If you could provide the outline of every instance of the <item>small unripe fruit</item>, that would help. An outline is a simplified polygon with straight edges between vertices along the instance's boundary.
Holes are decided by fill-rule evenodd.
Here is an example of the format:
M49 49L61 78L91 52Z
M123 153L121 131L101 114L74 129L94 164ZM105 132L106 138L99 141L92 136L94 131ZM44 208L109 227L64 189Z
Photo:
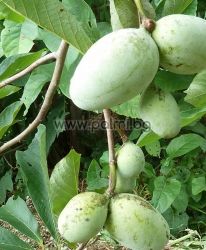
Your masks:
M159 67L159 55L158 48L148 32L143 28L136 29L134 28L130 28L126 29L122 29L111 33L105 36L92 45L90 49L85 54L77 67L75 72L71 80L70 91L70 96L73 102L81 109L94 111L112 107L127 101L143 91L152 81Z
M144 169L145 164L145 160L144 155L140 147L136 145L132 142L126 142L119 151L118 153L117 160L117 167L119 172L122 177L127 178L137 178L139 175Z
M119 194L110 200L109 213L105 226L105 227L110 234L123 246L133 250L163 250L169 239L170 232L168 224L160 213L146 201L140 197L136 195L132 194Z
M158 135L162 138L170 138L174 137L179 133L181 128L180 119L180 115L179 108L173 96L169 93L159 89L152 85L151 84L144 92L141 97L140 102L139 113L140 111L140 116L145 122L149 122L152 130Z
M173 14L162 18L156 22L156 27L152 34L153 37L156 43L159 48L160 54L160 64L166 69L172 72L179 74L194 74L199 72L206 68L206 20L202 19L198 17L185 15L181 14Z
M97 234L102 228L106 220L108 209L108 200L106 196L93 192L86 192L77 195L71 199L61 213L58 219L58 227L59 231L63 238L70 242L78 243L82 243L86 242Z

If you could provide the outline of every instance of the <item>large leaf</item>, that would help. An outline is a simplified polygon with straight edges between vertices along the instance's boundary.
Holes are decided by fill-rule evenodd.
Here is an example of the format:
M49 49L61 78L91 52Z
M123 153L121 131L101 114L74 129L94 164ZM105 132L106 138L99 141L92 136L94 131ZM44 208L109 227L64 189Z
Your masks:
M40 66L32 72L24 88L24 90L21 100L24 104L26 106L26 110L24 111L24 115L26 115L31 105L36 99L40 93L45 84L51 80L54 68L54 63L49 64L43 65Z
M187 110L181 112L181 126L183 127L188 125L198 120L206 114L206 107L202 108L195 108Z
M0 210L0 219L6 222L7 222L19 231L27 236L41 244L42 244L43 241L40 235L38 223L35 218L34 216L28 208L24 200L22 200L19 196L15 201L12 197L7 201L6 205L1 207Z
M206 105L206 71L202 71L202 72L196 75L188 89L184 92L187 94L185 98L185 101L195 106L196 107L205 107Z
M152 156L156 157L160 157L161 150L161 146L159 140L158 140L154 142L146 145L145 148L148 153Z
M192 184L191 182L192 188L192 193L193 195L197 195L202 192L205 191L206 191L206 177L204 176L199 176L201 177L193 178L192 180Z
M97 161L96 160L92 160L92 162L91 162L87 172L87 177L86 181L88 186L87 189L91 191L94 191L99 190L108 186L108 178L106 178L102 177L102 170L99 165Z
M28 244L21 240L15 235L6 229L1 227L0 228L0 249L3 250L28 250L33 250L33 248Z
M26 20L24 23L17 23L9 20L5 20L4 23L5 28L2 32L1 34L1 38L2 48L6 57L8 57L14 55L26 53L30 51L34 44L33 40L37 38L38 33L38 29L37 25L31 22Z
M63 0L64 5L68 7L68 9L70 12L72 14L80 21L83 23L88 23L94 28L96 28L97 27L96 18L91 8L86 2L87 1L81 0Z
M43 52L43 50L37 52L28 54L17 55L6 58L0 65L0 81L4 80L13 75L24 69L34 62L35 61L40 58Z
M202 137L196 134L184 134L172 140L169 144L166 149L167 154L172 158L178 157L188 153L193 150L197 148L197 147L201 147L205 148L206 140Z
M53 207L53 212L58 215L63 209L70 199L77 194L78 194L78 186L79 182L78 180L80 164L80 155L73 150L71 150L68 155L64 157L55 167L50 178L51 192L52 201Z
M144 132L139 138L137 142L138 146L142 147L155 142L160 139L160 137L154 133L154 132L150 130L151 131Z
M12 192L13 191L13 187L12 174L9 170L4 176L0 178L0 203L1 205L4 201L5 203L6 196L6 192L8 191Z
M20 101L16 101L18 102L13 103L5 108L0 114L0 139L1 139L9 128L15 121L15 119L17 115L21 108L22 104Z
M154 184L155 189L154 187L152 202L155 207L162 213L166 211L171 205L175 200L179 194L181 189L181 184L178 180L174 179L169 179L167 180L164 176L160 176L156 178Z
M38 132L27 150L23 152L19 151L16 152L16 156L17 162L20 167L20 171L24 182L27 187L30 196L37 211L53 237L57 240L58 238L54 216L52 212L52 202L50 194L50 189L48 171L47 167L46 154L46 133L45 126L41 125L38 128Z
M179 75L168 71L160 70L156 75L154 80L155 84L159 87L164 91L166 91L170 92L180 90L187 89L191 82L193 78L193 76L183 75Z
M139 22L138 13L137 9L133 0L110 0L110 5L111 23L114 31L115 30L122 28L136 28L139 26Z
M71 13L65 5L57 0L34 0L30 1L26 0L3 0L4 3L9 7L14 10L18 13L30 19L40 26L57 35L75 47L83 53L87 51L88 49L97 38L94 30L90 27L89 23L84 23L79 20L78 17Z
M164 6L162 14L164 16L172 14L179 14L183 13L188 14L195 15L195 14L197 7L197 1L195 0L166 0Z
M139 107L140 95L137 95L137 96L130 100L129 101L117 106L113 107L112 110L116 113L120 115L122 115L133 118L138 118L139 116Z
M5 87L0 89L0 99L1 99L10 95L18 91L20 88L19 88L15 86L8 85L6 86Z
M19 15L6 6L3 2L0 2L0 20L5 19L11 20L17 22L22 22L26 19L20 15Z
M47 116L47 119L45 123L46 129L46 143L47 153L48 155L51 146L54 141L58 136L61 132L65 130L65 128L64 124L66 112L65 111L65 100L62 96L61 99L55 102L55 106L51 110Z

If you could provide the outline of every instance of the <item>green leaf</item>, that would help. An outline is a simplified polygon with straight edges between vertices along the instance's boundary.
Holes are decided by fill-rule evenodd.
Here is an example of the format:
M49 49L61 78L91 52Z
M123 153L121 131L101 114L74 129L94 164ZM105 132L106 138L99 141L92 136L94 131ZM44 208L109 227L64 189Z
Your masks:
M59 47L61 42L61 38L54 34L48 31L41 29L39 29L39 39L41 39L49 50L52 52L53 52L57 51Z
M6 57L8 57L14 55L26 53L30 51L34 44L33 40L37 37L38 33L38 29L37 25L31 22L26 20L24 23L17 23L9 20L5 20L4 23L5 28L2 32L1 34L1 38L2 48Z
M177 197L179 195L181 188L181 184L178 180L174 179L167 179L163 176L160 176L156 178L154 182L154 187L152 202L153 204L156 208L161 213L165 212L171 205Z
M65 66L63 70L63 72L61 78L59 87L62 93L68 98L69 98L69 91L70 81L76 69L76 68L80 61L82 57L74 48L70 48L68 52L68 55L66 59Z
M197 195L202 192L205 191L206 191L206 180L205 176L200 176L202 177L193 178L192 181L192 193L193 195Z
M146 151L152 156L156 157L160 157L161 150L161 146L159 141L160 140L156 141L150 144L147 144L145 147Z
M42 56L44 50L42 50L37 52L28 54L17 55L6 58L0 65L0 81L1 81L8 78L8 77L12 76L21 71L27 67Z
M185 92L187 94L184 100L189 103L195 106L196 107L205 107L206 105L206 71L202 71L202 72L196 75L189 87Z
M21 240L15 235L6 229L1 227L0 228L0 249L3 250L28 250L33 250L33 248L28 244Z
M99 189L106 188L108 185L108 178L104 178L101 176L102 172L102 170L99 165L97 161L96 160L92 160L92 162L91 162L87 172L87 176L86 180L87 184L87 189L90 191L101 190Z
M78 194L78 188L79 182L78 180L80 164L80 155L73 150L72 150L58 163L57 163L54 169L50 178L51 192L52 201L53 207L53 212L58 215L59 215L70 199L74 196Z
M79 20L75 15L71 13L65 5L57 0L35 0L31 1L25 0L2 0L6 5L20 14L36 23L36 24L57 35L75 47L84 54L93 43L97 38L97 37L94 31L90 26L89 23L84 23Z
M15 86L9 85L8 85L6 86L5 87L0 89L0 99L2 99L20 90L21 89Z
M189 200L189 196L187 192L187 187L186 185L182 185L182 187L179 194L172 204L172 205L175 209L177 212L182 213L186 211L188 204Z
M6 192L8 191L12 192L13 191L13 187L12 174L9 170L4 176L0 178L0 204L4 203L6 198Z
M138 28L139 24L138 13L137 9L133 0L110 0L110 6L111 22L113 30L117 30L123 28Z
M183 127L187 126L196 121L202 118L206 113L206 107L202 108L193 108L188 110L182 111L181 112L181 126Z
M142 147L155 142L160 139L160 137L154 133L154 132L150 130L151 131L144 132L139 138L137 142L137 145L141 147Z
M172 234L177 234L185 230L188 226L189 216L188 217L187 213L180 213L171 208L169 208L163 215L167 221L169 225L171 233ZM180 250L179 246L176 250ZM181 250L183 250L182 247Z
M90 23L91 27L93 27L95 31L95 29L97 26L96 22L96 18L91 8L86 2L87 1L81 0L63 0L64 5L67 6L68 9L70 13L74 15L77 19L83 23Z
M41 244L42 244L43 241L40 234L39 229L38 223L35 218L31 212L28 208L24 200L23 200L19 197L15 200L14 201L12 197L7 201L6 205L1 207L0 210L0 219L6 222L7 222L20 232L24 234L30 238L36 241Z
M149 1L150 0L141 0L142 6L144 10L144 12L147 18L154 19L156 18L156 15L155 10L152 5Z
M42 220L45 224L52 235L57 241L58 237L54 216L52 212L52 202L50 192L50 188L48 172L46 157L46 135L45 126L41 125L38 127L38 131L28 149L25 152L19 151L16 152L16 158L17 162L20 167L20 171L23 178L24 183L27 187L28 192L38 213Z
M15 121L15 119L17 115L21 108L22 104L20 101L16 101L18 102L13 103L5 108L0 114L0 139L1 139L9 128Z
M113 111L118 114L121 115L122 115L133 118L138 118L139 116L139 107L140 95L137 95L137 96L130 100L129 101L117 106L113 107L112 110Z
M188 14L195 15L197 7L197 1L195 0L166 0L164 4L163 13L162 11L162 16L164 16L172 14L181 14L183 13Z
M155 77L154 81L156 86L157 86L160 88L164 91L172 92L175 91L180 90L187 89L191 82L193 78L193 76L184 75L180 75L167 71L161 70L160 72L159 70Z
M26 19L20 15L19 15L13 11L9 8L1 1L0 4L0 20L5 19L11 20L17 22L22 22Z
M193 150L199 147L203 147L205 145L206 141L204 138L196 134L194 134L190 133L192 134L185 134L178 137L172 140L169 144L166 149L166 151L170 158L173 158L181 156L188 153Z
M50 148L52 144L55 140L58 135L65 130L64 122L66 113L65 112L65 100L62 96L61 99L57 102L56 102L54 107L53 108L49 113L47 116L47 119L45 123L46 129L46 141L47 155L48 155Z
M47 64L39 66L39 67L32 72L24 88L24 90L21 100L24 104L26 106L26 110L24 112L24 116L26 115L31 105L36 99L41 92L41 91L45 84L51 80L54 69L54 63L49 63L51 64Z

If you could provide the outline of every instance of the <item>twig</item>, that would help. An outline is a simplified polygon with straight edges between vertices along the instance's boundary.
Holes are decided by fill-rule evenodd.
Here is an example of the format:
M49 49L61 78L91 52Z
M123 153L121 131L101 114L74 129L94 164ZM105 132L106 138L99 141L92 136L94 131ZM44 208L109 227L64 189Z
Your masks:
M197 231L189 230L188 229L188 234L180 238L173 240L171 240L168 244L169 247L173 246L186 240L189 239L194 236L199 236L198 232Z
M66 56L68 49L68 44L64 41L62 41L60 46L57 52L56 51L56 56L57 58L55 67L51 82L46 93L45 98L39 112L37 116L31 124L22 132L17 136L4 144L0 147L0 154L16 144L21 142L24 139L32 132L37 128L40 123L44 120L49 110L52 103L53 98L57 89L61 76Z
M106 124L107 138L108 142L109 158L110 173L109 180L109 186L108 191L109 195L113 195L116 183L116 163L114 145L114 141L112 128L112 124L111 111L108 109L103 109L104 117Z
M88 242L84 243L82 243L78 248L77 246L76 250L83 250L86 246Z
M11 83L16 80L31 72L32 71L40 65L50 60L55 59L56 59L56 52L51 52L53 53L50 53L42 57L33 63L25 69L11 77L2 81L1 83L0 81L0 89Z

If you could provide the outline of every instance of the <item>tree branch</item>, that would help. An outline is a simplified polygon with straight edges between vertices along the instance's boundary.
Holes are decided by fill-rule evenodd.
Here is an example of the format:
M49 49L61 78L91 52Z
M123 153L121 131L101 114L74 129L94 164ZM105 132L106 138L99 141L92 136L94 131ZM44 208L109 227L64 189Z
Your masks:
M37 128L40 123L44 120L49 110L52 103L53 98L57 89L61 76L66 56L68 49L68 44L64 41L62 41L60 46L57 52L56 53L56 63L53 75L50 84L46 93L45 98L39 112L37 116L31 124L22 132L17 136L11 140L7 142L0 147L0 154L16 144L21 142L24 139Z
M0 83L0 89L11 83L16 80L31 72L32 71L40 65L50 60L55 59L56 59L57 53L55 52L51 53L50 53L42 57L36 61L26 68L20 72L9 78L4 80L1 82Z
M108 191L109 195L113 195L116 183L116 162L114 146L114 140L112 128L112 122L111 111L108 109L103 109L104 117L106 124L107 137L109 154L109 161L110 171L109 182L109 186Z

